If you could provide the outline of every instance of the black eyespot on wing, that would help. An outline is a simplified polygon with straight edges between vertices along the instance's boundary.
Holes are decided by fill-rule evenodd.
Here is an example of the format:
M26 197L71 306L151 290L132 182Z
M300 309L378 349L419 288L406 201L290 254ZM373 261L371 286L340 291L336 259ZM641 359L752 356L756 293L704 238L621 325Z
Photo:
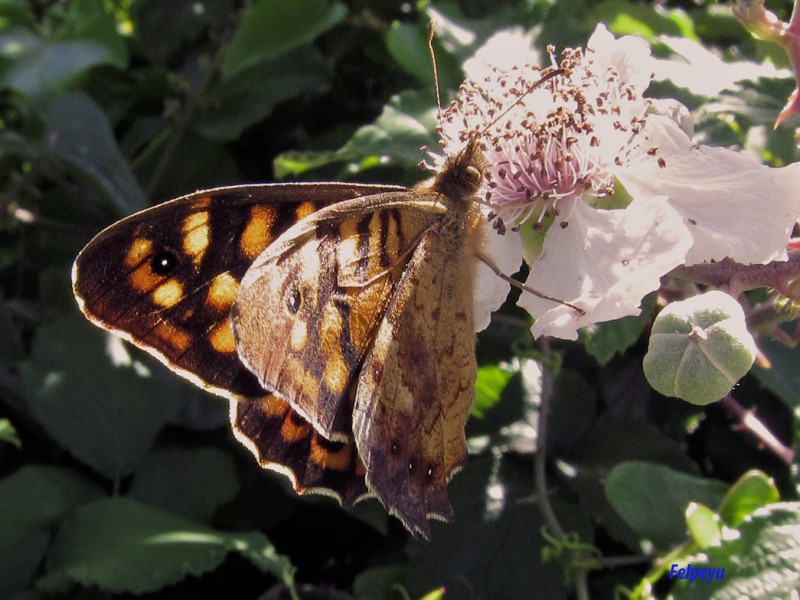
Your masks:
M162 250L155 253L151 259L151 269L154 274L162 276L166 276L171 274L178 264L178 258L173 252L166 250Z
M296 314L299 310L302 304L302 296L299 288L295 286L291 289L287 298L287 307L288 311L292 314Z

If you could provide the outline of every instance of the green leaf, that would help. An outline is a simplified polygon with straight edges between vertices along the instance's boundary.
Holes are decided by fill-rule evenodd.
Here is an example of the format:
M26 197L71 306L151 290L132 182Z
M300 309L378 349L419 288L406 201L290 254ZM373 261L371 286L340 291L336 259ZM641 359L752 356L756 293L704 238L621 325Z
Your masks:
M116 479L132 472L174 410L172 399L175 392L166 385L151 380L146 366L132 358L130 352L120 339L89 325L81 316L75 315L38 327L31 358L19 364L20 375L31 413L54 439L79 459L106 477Z
M633 3L628 0L606 0L593 7L591 12L592 18L609 24L609 29L619 36L632 34L651 39L658 34L666 34L694 38L691 22L681 10L669 12L659 10L648 4Z
M644 329L644 324L640 318L631 316L604 323L595 324L579 330L580 341L591 355L602 365L607 364L615 354L622 354L637 341Z
M150 505L200 521L206 521L213 515L219 506L231 500L239 490L234 461L230 455L214 448L198 448L190 450L175 448L152 450L137 469L129 491L129 496Z
M455 22L427 7L436 26L433 39L440 90L456 90L464 79L464 70L461 65L464 59L474 51L471 43L463 43L464 38L475 41L475 34L466 28L466 21ZM395 21L386 33L386 47L393 60L425 87L434 87L433 67L428 46L428 22L424 19L417 23L407 23Z
M780 494L772 479L762 472L751 470L741 476L731 487L726 494L720 507L719 513L725 523L730 526L736 527L748 516L757 509L771 503L779 502Z
M43 99L56 91L63 90L71 85L84 73L93 66L101 64L115 64L118 60L106 48L95 43L83 41L64 41L50 42L22 29L15 29L0 35L0 57L4 58L6 63L0 70L0 85L15 89L21 93L36 99Z
M239 138L244 129L268 116L276 105L321 86L325 80L325 66L321 54L307 49L298 49L282 56L261 62L250 68L240 71L229 79L216 83L208 92L202 109L198 114L193 129L208 138L220 141L231 141Z
M276 179L280 180L285 179L296 179L311 170L321 168L333 164L341 163L346 157L339 153L332 151L314 152L316 151L286 151L277 156L273 161L273 171Z
M437 125L437 114L435 100L429 92L408 91L392 97L378 118L373 124L361 127L339 151L347 156L374 156L379 158L381 164L393 163L406 167L414 167L425 157L420 150L421 146L433 147L435 139L432 133Z
M726 486L721 482L688 475L658 464L636 461L620 463L609 473L605 488L607 498L619 515L642 537L650 540L661 547L685 541L685 529L684 512L691 501L717 507L726 491Z
M367 598L371 600L394 600L398 597L395 592L398 586L402 586L410 573L408 567L400 565L392 565L390 566L373 567L363 571L357 575L353 583L353 592L357 598Z
M95 485L73 472L62 468L42 466L26 466L0 481L0 597L8 598L26 588L32 580L46 552L54 526L60 517L75 506L102 496L103 492Z
M443 585L449 590L470 590L470 594L453 597L496 598L528 598L534 589L538 598L563 598L566 594L562 575L550 566L541 564L540 557L544 542L539 532L542 525L540 512L533 497L531 460L513 455L505 455L497 458L485 456L472 460L454 476L447 489L457 518L449 524L432 522L433 538L431 542L411 541L407 549L410 559L408 567L412 575L406 582L411 598L417 598Z
M71 39L94 43L104 48L107 52L107 60L109 64L121 69L126 69L129 59L128 42L118 29L115 17L97 0L73 0L70 6L70 14L74 19L74 26L67 36Z
M295 0L288 2L281 0L261 0L250 6L225 53L222 64L222 79L229 79L241 72L263 61L274 58L283 53L308 43L344 19L347 13L346 7L339 3L332 3L327 0Z
M479 368L476 384L476 392L475 399L472 406L471 413L475 418L483 418L488 410L489 410L499 401L506 386L514 375L513 371L494 365L484 366Z
M759 350L764 353L768 361L769 367L760 366L761 361L757 362L751 371L762 384L779 397L791 410L800 407L800 365L797 359L797 350L779 342L773 341L766 337L762 337L759 341Z
M729 600L741 598L752 600L767 600L796 597L800 591L800 583L797 576L797 565L800 560L800 503L778 503L761 508L742 523L738 530L738 536L725 536L720 546L705 549L703 555L691 560L691 567L724 569L724 575L709 582L696 580L692 585L685 579L676 580L672 595L675 600Z
M705 548L719 544L722 535L720 518L718 514L706 506L692 501L686 509L686 523L692 538L697 545L701 548Z
M171 0L167 2L160 0L137 0L130 3L131 17L134 22L133 27L136 32L137 51L154 64L166 64L173 55L185 59L187 47L196 52L206 50L199 42L205 41L204 34L209 30L222 30L230 27L231 14L238 10L232 0L199 1L195 0Z
M288 560L277 554L269 541L260 532L240 533L224 533L172 514L140 504L132 499L118 497L98 501L78 508L65 521L57 533L46 561L47 574L37 581L37 588L47 592L67 592L77 585L88 587L95 586L105 592L142 594L176 584L190 575L198 576L216 569L230 552L237 552L263 571L272 573L285 582L292 583L292 568Z
M118 214L123 216L146 208L146 196L131 171L128 162L119 149L114 135L106 116L97 104L87 96L80 94L64 94L55 99L48 109L46 118L47 126L46 137L49 149L71 168L73 176L96 190L113 206Z
M21 448L22 444L18 433L9 419L0 419L0 441L12 444L18 448Z

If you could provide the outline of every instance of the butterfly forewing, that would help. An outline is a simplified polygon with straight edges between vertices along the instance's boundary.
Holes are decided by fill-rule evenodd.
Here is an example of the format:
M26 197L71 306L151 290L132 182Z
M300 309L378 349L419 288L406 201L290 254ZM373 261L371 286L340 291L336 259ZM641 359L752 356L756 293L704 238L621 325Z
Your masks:
M369 198L374 210L365 212L361 199L323 209L300 227L287 231L246 274L231 312L231 320L240 358L257 376L263 387L274 390L286 399L328 439L350 435L353 388L365 355L371 346L389 301L396 292L395 288L423 234L440 212L402 209L411 199L411 192L395 192Z
M74 293L87 317L98 325L121 335L147 351L191 381L224 397L233 398L260 396L264 392L257 381L238 359L228 318L241 278L260 253L284 231L296 222L324 206L363 194L372 194L388 189L380 186L316 185L311 202L311 186L296 185L240 186L199 192L133 215L98 234L77 257L73 272Z

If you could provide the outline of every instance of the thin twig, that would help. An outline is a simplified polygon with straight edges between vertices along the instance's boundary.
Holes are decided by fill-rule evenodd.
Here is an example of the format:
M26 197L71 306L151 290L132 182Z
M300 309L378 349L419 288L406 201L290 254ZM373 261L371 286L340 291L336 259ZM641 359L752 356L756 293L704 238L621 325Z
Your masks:
M727 412L738 420L740 428L747 432L768 449L787 465L793 464L795 454L793 450L782 443L756 416L754 411L744 408L729 395L720 402L720 406Z

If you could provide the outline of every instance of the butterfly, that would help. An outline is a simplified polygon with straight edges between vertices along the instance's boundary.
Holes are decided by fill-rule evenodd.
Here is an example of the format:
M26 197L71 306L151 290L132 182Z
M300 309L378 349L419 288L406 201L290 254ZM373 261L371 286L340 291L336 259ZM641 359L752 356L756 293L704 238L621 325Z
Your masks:
M296 491L329 493L346 505L374 494L415 536L431 537L428 519L452 520L453 514L445 485L467 456L464 429L473 399L477 368L474 351L473 296L476 257L485 236L475 198L481 183L483 165L479 145L474 139L445 163L433 180L413 188L335 183L243 185L196 192L127 217L99 233L79 254L73 268L73 293L88 320L138 346L190 381L231 401L231 423L236 437L252 451L263 466L288 474Z

